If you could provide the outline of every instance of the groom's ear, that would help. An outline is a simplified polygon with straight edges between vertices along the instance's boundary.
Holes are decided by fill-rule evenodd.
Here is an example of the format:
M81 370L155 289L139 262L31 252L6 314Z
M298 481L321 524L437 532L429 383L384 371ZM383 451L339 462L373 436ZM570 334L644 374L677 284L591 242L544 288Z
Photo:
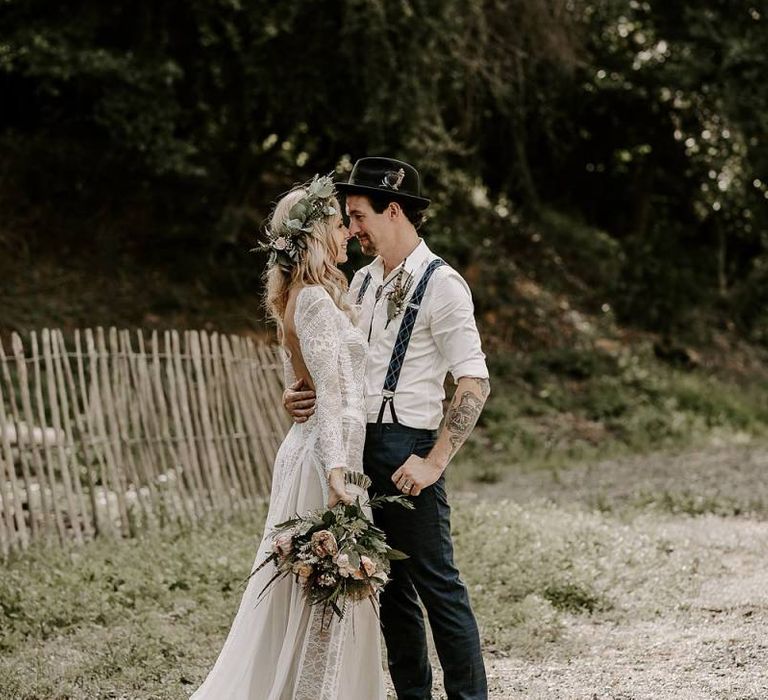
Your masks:
M395 220L402 216L403 212L400 204L392 200L387 207L387 212L390 220Z

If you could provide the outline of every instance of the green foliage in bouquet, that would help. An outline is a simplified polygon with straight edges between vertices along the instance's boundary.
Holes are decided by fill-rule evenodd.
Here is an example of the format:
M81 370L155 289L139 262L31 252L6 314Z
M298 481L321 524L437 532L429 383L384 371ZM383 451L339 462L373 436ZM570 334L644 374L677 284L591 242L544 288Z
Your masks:
M302 516L298 515L275 526L271 534L272 548L271 554L248 575L247 580L270 563L274 563L277 571L260 592L260 598L273 583L290 575L300 584L309 605L322 605L324 615L329 609L341 619L344 615L348 601L356 602L368 599L376 608L375 596L389 580L390 561L408 558L406 554L389 546L382 530L375 526L364 510L365 505L375 509L387 503L395 503L412 510L414 505L406 497L399 496L375 496L364 502L358 499L350 505L339 504L331 509L321 509Z

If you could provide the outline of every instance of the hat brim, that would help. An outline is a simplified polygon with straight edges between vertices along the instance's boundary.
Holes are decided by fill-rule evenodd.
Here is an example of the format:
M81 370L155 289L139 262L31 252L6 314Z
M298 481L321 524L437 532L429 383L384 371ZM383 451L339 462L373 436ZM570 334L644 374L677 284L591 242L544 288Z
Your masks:
M335 188L340 192L344 194L382 195L388 197L396 201L403 201L417 205L421 210L426 208L432 203L430 199L392 190L362 185L346 183L336 183Z

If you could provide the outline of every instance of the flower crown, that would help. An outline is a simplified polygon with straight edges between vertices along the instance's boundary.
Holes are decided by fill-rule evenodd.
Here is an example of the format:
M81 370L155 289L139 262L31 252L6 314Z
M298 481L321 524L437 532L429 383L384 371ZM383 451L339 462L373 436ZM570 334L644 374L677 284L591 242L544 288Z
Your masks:
M298 262L302 251L306 250L305 234L310 233L315 222L323 218L337 214L337 209L329 203L335 195L334 184L330 175L320 176L316 174L306 188L306 193L291 207L284 223L267 231L268 242L259 244L254 250L270 252L268 266L277 265L289 269Z

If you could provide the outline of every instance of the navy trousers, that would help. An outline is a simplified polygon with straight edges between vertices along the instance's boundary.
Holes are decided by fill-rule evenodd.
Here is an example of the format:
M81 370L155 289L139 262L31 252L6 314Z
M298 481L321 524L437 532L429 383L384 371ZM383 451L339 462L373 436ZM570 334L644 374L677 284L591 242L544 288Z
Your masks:
M373 511L375 523L386 533L390 545L407 553L410 559L392 562L391 579L381 594L381 623L387 649L389 670L399 700L427 700L431 698L432 673L428 655L425 625L419 598L426 609L436 648L443 669L445 688L449 700L487 700L487 684L476 620L471 609L467 591L455 566L450 529L450 512L443 476L437 482L412 499L416 507L412 512L394 503ZM416 429L398 424L376 424L368 423L364 455L364 469L373 482L370 494L399 494L390 477L412 453L425 457L435 443L436 431Z

